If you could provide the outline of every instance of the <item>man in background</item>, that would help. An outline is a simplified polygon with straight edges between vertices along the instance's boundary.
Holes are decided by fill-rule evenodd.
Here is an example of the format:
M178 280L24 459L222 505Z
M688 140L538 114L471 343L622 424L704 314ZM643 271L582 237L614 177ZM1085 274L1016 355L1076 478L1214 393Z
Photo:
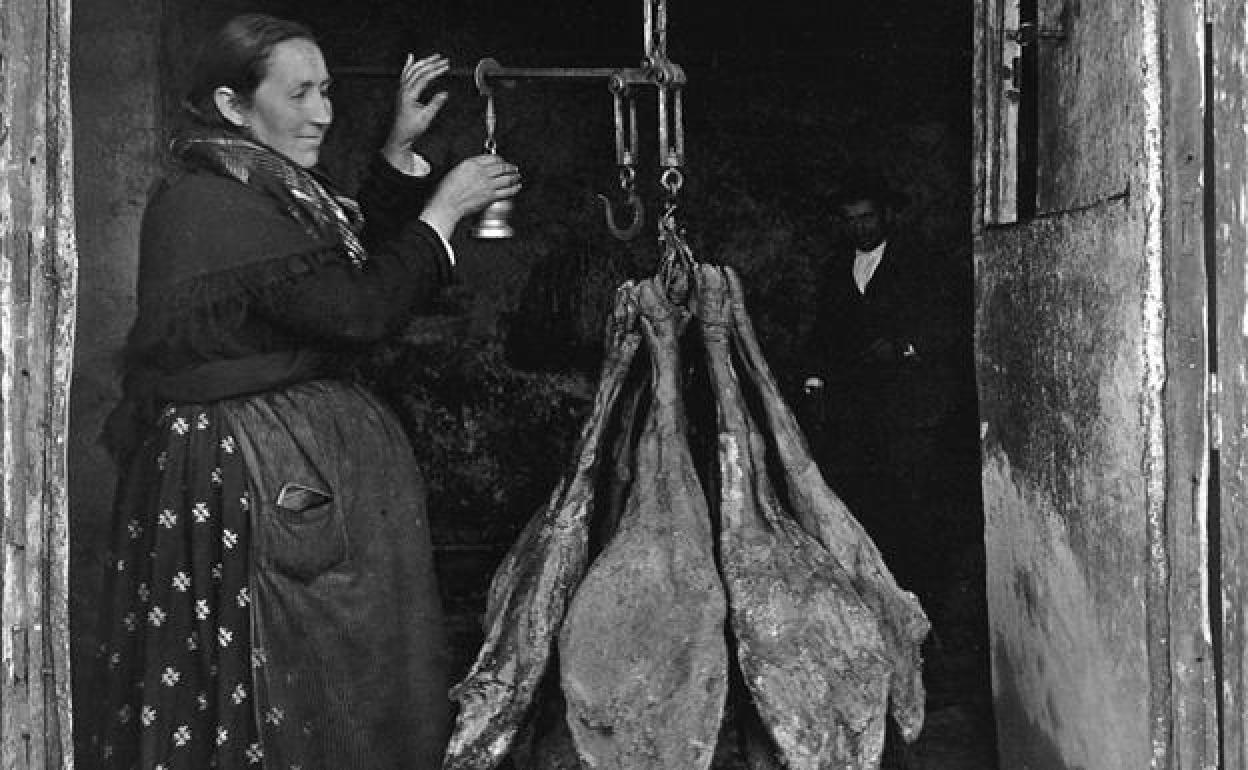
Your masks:
M970 299L948 254L922 241L898 219L907 201L877 174L857 169L846 177L832 201L844 242L818 265L815 325L809 350L813 366L806 380L807 429L822 471L872 537L900 584L925 599L938 598L951 556L963 543L949 541L980 533L976 501L959 500L976 490L975 425L970 352Z

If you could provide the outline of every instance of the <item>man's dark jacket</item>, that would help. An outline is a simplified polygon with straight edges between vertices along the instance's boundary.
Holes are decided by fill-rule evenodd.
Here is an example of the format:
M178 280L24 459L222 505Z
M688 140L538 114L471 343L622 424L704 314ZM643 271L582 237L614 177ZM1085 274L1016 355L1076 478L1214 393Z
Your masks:
M969 332L958 319L966 314L947 255L926 248L901 234L889 238L884 255L863 294L853 278L854 249L850 246L833 253L820 271L812 351L816 373L824 379L830 417L848 411L856 421L870 423L875 430L904 431L932 428L943 422L957 405L960 371L970 363L959 359L960 347ZM890 342L894 355L881 361L868 351L877 339Z

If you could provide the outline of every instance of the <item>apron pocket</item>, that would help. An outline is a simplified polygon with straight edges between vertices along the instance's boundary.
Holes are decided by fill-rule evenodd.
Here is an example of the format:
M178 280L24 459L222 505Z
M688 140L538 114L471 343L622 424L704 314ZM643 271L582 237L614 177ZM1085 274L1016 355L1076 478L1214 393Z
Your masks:
M294 482L287 482L281 489L266 518L268 558L278 570L294 578L307 582L345 561L348 555L348 545L344 523L331 493Z

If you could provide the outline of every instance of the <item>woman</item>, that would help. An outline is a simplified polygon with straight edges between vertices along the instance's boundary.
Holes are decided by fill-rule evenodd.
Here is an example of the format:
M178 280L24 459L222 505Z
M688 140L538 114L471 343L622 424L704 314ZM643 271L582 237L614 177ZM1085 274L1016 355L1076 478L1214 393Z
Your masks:
M315 167L332 114L325 61L310 31L297 24L258 14L232 19L204 49L186 105L197 126L171 145L177 170L150 199L142 227L137 319L127 342L126 406L110 424L124 463L118 498L117 572L108 667L111 724L99 746L108 766L130 768L432 768L438 765L448 724L442 620L431 560L423 481L395 417L365 389L337 376L333 362L390 334L453 276L449 235L462 217L520 189L517 169L494 156L472 157L450 170L432 190L410 146L437 114L445 95L422 101L428 83L448 69L442 56L407 62L400 80L393 128L362 189L360 206L336 193Z

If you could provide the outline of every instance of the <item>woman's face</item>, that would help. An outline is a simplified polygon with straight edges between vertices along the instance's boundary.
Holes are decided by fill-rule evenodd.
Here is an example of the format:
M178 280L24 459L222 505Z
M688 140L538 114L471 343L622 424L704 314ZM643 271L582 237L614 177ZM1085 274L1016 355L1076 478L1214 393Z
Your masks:
M318 162L320 147L332 119L332 108L328 93L330 78L323 56L318 46L311 40L296 38L283 41L274 46L268 59L266 75L257 87L250 104L240 107L245 123L255 139L266 144L302 167L312 167Z

